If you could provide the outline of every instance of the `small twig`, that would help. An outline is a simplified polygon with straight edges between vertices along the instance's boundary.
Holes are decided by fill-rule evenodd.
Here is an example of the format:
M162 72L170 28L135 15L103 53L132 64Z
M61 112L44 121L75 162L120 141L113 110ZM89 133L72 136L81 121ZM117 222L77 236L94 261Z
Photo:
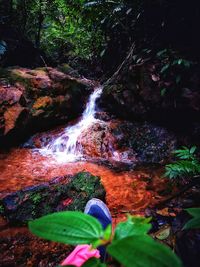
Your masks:
M133 52L135 48L135 43L133 43L130 48L128 54L124 60L118 68L116 72L105 82L105 85L109 84L119 73L123 67L127 62L133 54Z

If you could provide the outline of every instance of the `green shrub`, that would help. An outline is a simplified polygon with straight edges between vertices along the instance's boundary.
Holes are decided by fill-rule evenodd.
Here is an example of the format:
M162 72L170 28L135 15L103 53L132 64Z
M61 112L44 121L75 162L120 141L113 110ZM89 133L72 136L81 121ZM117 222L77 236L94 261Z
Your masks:
M169 164L166 165L165 170L165 177L169 177L171 179L182 178L187 177L191 177L200 173L200 163L197 158L195 153L196 151L196 147L194 146L190 148L184 147L182 149L176 150L173 153L178 160L176 162Z

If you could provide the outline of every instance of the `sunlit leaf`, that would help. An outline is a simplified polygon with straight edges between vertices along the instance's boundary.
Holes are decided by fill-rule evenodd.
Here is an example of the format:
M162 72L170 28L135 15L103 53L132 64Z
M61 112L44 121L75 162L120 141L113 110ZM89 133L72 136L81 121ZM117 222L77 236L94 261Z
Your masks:
M112 232L112 226L110 223L106 228L103 235L103 239L105 240L109 240L111 236Z
M31 232L40 237L50 240L67 244L73 244L71 245L82 244L90 244L100 239L103 235L103 230L101 225L98 220L91 216L80 212L73 212L67 211L69 212L60 212L51 214L40 218L33 221L29 222L29 228Z

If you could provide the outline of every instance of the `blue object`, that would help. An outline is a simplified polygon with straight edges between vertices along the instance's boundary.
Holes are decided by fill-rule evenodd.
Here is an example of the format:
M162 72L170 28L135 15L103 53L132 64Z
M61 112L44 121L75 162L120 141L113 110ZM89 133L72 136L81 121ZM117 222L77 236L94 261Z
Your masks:
M107 206L104 202L99 199L95 198L93 198L87 202L84 212L85 213L90 215L96 218L101 224L104 230L109 224L112 224L112 218L109 210ZM101 246L97 248L100 252L102 262L103 261L105 260L106 256L106 250L105 246Z

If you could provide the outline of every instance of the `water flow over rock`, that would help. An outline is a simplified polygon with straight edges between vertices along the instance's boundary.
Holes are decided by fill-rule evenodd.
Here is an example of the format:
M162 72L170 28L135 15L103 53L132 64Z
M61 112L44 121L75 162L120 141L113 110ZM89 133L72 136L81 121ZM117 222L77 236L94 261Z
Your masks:
M71 126L69 126L54 140L50 142L47 146L40 149L40 153L44 155L53 155L58 161L63 162L72 162L82 158L82 151L81 146L78 141L78 138L82 132L94 123L98 121L98 119L95 119L94 114L95 116L95 109L96 101L100 96L102 92L103 88L99 85L90 96L88 102L81 118L79 122Z

